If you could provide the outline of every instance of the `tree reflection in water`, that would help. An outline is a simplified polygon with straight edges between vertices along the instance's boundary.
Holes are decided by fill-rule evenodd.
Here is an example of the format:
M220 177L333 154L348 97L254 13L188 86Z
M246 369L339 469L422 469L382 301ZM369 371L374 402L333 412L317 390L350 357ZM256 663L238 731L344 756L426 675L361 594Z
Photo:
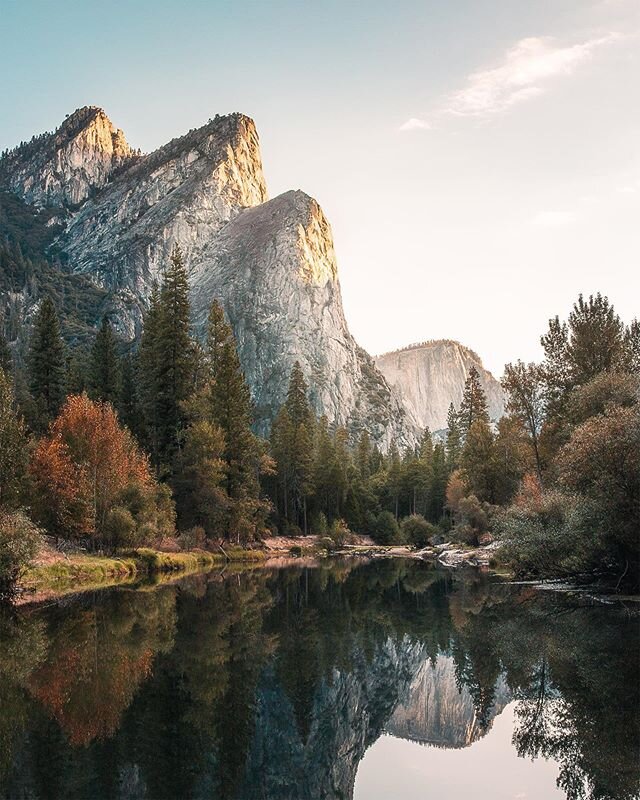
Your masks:
M451 575L416 562L380 561L372 564L331 562L314 569L293 568L194 577L176 585L108 591L52 606L0 617L0 796L14 798L334 798L352 796L356 771L365 751L383 732L451 748L464 747L485 734L510 697L517 699L513 744L522 758L551 758L559 764L558 784L569 799L632 800L638 789L638 626L617 606L593 605L572 597L497 583L478 573Z

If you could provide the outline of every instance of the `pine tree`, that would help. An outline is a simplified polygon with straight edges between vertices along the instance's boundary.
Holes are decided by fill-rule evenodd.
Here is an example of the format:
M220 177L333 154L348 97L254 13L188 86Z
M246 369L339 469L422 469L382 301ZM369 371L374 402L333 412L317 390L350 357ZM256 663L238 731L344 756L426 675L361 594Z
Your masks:
M255 515L260 516L265 508L259 499L259 476L262 454L258 440L251 430L252 418L252 403L250 391L241 368L231 327L225 319L223 310L218 302L214 301L210 310L207 338L207 353L210 364L209 410L211 422L215 423L222 431L225 443L223 458L225 466L225 477L222 485L229 499L229 511L225 520L226 535L240 537L240 529L255 524Z
M316 429L316 442L314 472L315 500L319 511L323 513L329 520L333 520L338 514L338 499L336 493L336 483L338 479L338 467L334 440L330 432L327 418L323 414L318 421Z
M158 405L159 389L159 366L161 358L159 342L159 334L161 310L160 305L160 295L158 287L154 284L150 297L149 306L144 318L144 324L138 356L138 362L139 382L138 387L143 430L143 440L151 456L152 463L158 468L160 458L159 443L159 409Z
M481 384L479 374L475 366L471 366L465 385L459 413L459 418L463 436L467 435L473 423L479 419L489 424L489 419L486 396Z
M12 510L18 506L24 486L27 462L27 442L23 424L21 420L16 413L12 385L10 379L0 366L0 510Z
M45 427L58 413L65 399L65 375L66 371L65 350L61 335L59 322L54 304L49 297L44 297L34 323L30 344L28 359L30 389L37 408L37 419L33 422L40 427Z
M116 339L111 325L105 316L97 334L91 351L90 370L90 377L91 393L94 399L110 402L112 406L117 407L120 396L122 380L121 368Z
M467 435L461 459L461 464L465 472L468 484L475 495L482 501L494 502L495 494L495 475L494 438L488 423L485 419L479 418L474 421Z
M429 489L432 477L433 441L428 426L423 432L417 448L415 458L412 463L411 510L413 514L419 513L426 517L428 505Z
M439 522L443 515L446 499L446 489L449 472L447 467L445 449L441 443L437 443L434 447L432 459L432 472L429 490L428 513L428 518L435 523Z
M397 520L399 516L399 503L403 470L400 455L395 439L391 444L387 458L388 467L387 470L387 486L392 501L394 517Z
M567 351L570 374L573 384L582 385L602 372L618 368L624 359L624 346L625 330L624 325L607 298L599 293L585 301L581 294L568 318L569 336Z
M368 480L372 473L372 456L373 454L370 437L367 431L363 430L358 441L356 457L356 462L359 474L362 481Z
M190 312L188 279L180 250L176 245L164 276L161 289L153 288L148 311L145 318L139 354L140 402L145 428L145 441L156 469L170 470L173 459L179 447L185 423L184 403L194 389L194 348L190 333Z
M155 421L157 429L159 462L169 465L178 447L185 420L183 404L193 390L193 373L194 367L193 348L190 332L190 311L188 278L179 247L175 246L165 273L160 294L158 315L154 346L155 375L157 384L157 409Z
M462 447L462 435L459 415L452 402L448 408L447 423L446 448L447 461L448 467L452 471L458 467Z
M274 424L272 435L272 450L277 463L278 479L287 518L297 524L301 522L305 535L308 531L307 508L313 485L314 433L314 417L307 395L307 386L300 364L296 361L292 370L286 401Z

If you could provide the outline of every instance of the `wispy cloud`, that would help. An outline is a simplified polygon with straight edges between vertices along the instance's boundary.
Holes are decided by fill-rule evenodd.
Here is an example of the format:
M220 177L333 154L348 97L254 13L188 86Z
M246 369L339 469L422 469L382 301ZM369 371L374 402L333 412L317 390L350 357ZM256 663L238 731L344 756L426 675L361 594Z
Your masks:
M408 131L425 130L432 130L432 125L428 121L418 118L412 117L402 124L399 128L399 130L404 132Z
M561 45L552 37L529 37L519 41L507 51L501 62L495 67L474 72L469 75L463 88L454 92L446 98L437 112L437 116L450 115L461 117L487 118L505 111L514 105L545 93L554 79L570 75L591 58L597 50L622 38L617 32L569 45ZM431 127L430 119L411 118L400 127L401 131L427 129Z

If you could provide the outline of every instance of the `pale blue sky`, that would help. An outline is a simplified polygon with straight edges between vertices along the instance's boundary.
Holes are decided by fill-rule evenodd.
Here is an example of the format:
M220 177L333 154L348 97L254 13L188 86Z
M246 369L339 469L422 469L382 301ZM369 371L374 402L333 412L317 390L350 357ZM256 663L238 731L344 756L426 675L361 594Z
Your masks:
M318 199L333 226L347 318L356 337L373 354L427 338L454 337L477 350L491 369L500 374L505 360L538 356L537 340L551 314L565 314L578 292L605 291L627 319L640 312L640 3L636 0L451 0L420 2L220 2L160 0L133 2L0 0L2 99L0 114L0 150L58 125L64 116L83 104L101 105L133 146L148 151L219 113L240 110L257 120L270 195L299 187Z

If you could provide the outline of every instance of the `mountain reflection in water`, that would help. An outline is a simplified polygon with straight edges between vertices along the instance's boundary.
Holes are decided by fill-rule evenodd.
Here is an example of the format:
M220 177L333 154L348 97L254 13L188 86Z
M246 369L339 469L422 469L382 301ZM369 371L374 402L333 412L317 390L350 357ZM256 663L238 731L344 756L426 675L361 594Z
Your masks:
M141 799L210 798L288 800L353 797L357 771L366 751L383 735L427 744L410 757L435 764L442 747L459 761L469 748L490 739L494 723L508 703L513 712L511 755L536 760L534 768L551 767L539 758L552 759L562 797L627 800L637 797L639 732L638 626L621 605L594 605L574 597L493 582L477 572L451 575L421 563L392 560L367 564L330 561L313 570L299 567L196 576L173 585L104 591L54 605L0 616L0 798ZM477 782L477 798L493 798L491 783ZM490 779L499 786L499 772Z

